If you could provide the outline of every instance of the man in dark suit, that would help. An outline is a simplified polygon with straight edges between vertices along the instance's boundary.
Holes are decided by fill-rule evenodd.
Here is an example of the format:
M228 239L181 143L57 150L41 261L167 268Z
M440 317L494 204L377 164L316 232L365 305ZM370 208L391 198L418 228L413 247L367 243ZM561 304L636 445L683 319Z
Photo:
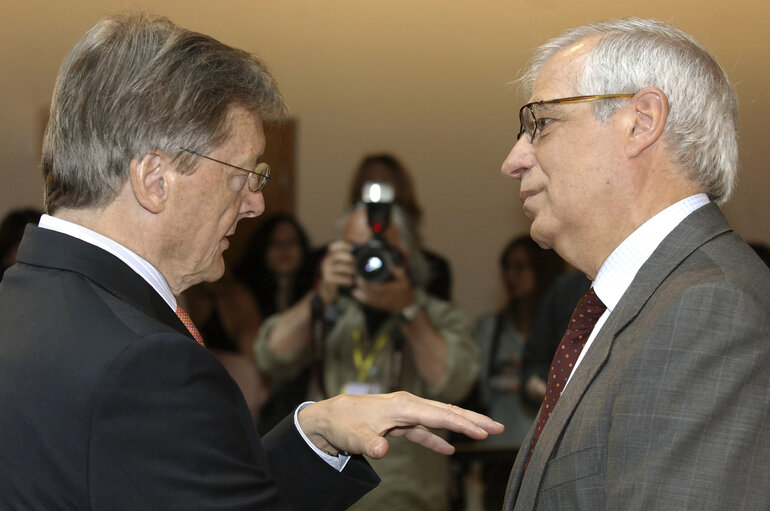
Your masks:
M766 470L770 452L768 385L770 381L770 272L728 225L717 205L728 199L737 173L736 95L725 73L696 40L669 25L651 20L625 19L573 29L539 48L524 79L531 99L520 111L521 129L518 140L503 165L503 173L520 180L523 209L532 220L531 234L542 246L551 247L594 282L555 355L539 420L523 443L509 480L505 510L694 509L765 509L770 499Z
M62 66L55 90L43 154L46 212L39 225L28 228L18 252L17 264L6 273L0 291L0 505L2 509L184 510L201 509L231 510L343 509L377 484L377 476L358 453L380 458L387 452L386 434L399 434L442 453L452 452L451 446L422 427L447 427L480 438L503 427L479 415L403 393L377 396L343 396L303 407L260 441L240 390L217 360L194 340L203 341L175 299L184 289L200 281L218 279L224 271L223 254L240 218L259 216L265 209L261 189L269 179L269 167L259 159L264 150L263 117L284 112L284 102L266 69L252 56L159 18L128 16L102 20L78 42Z

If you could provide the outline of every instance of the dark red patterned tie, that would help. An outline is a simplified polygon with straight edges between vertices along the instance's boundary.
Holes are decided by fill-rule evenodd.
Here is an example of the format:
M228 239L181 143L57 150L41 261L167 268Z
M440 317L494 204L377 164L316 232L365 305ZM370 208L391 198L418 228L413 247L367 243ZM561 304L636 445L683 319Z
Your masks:
M178 305L176 311L176 313L179 318L198 343L202 346L205 346L202 336L194 324L189 315L182 307Z
M576 362L598 319L605 311L606 307L597 296L592 287L579 301L570 319L567 330L560 343L554 356L549 372L544 401L541 408L540 417L532 441L527 464L542 431L555 406L558 401Z

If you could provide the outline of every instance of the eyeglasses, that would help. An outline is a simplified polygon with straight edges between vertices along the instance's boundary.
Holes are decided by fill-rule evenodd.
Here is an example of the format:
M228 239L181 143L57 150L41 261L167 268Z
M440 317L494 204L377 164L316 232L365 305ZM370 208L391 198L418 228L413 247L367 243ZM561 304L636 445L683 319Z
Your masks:
M260 191L267 183L270 179L270 167L268 163L264 162L258 163L255 169L251 170L218 160L189 149L181 147L181 150L209 160L234 168L235 168L248 173L247 178L248 186L250 191L255 193Z
M532 142L539 127L542 131L543 126L539 125L544 119L538 119L535 114L534 110L534 106L553 104L565 104L586 102L606 99L621 98L628 98L633 97L633 94L604 94L600 95L594 95L570 97L532 102L522 106L519 113L520 123L520 130L517 136L518 141L524 133L528 134Z

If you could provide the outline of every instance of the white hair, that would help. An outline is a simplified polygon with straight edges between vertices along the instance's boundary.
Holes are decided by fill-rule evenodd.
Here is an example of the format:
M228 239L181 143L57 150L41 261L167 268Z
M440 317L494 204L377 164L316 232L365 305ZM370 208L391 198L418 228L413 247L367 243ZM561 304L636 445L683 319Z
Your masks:
M572 29L546 43L535 52L527 70L520 80L529 94L542 67L550 58L575 43L588 37L600 35L599 41L587 54L585 67L576 84L576 94L581 95L635 93L646 87L657 87L666 94L669 104L669 113L663 136L673 162L685 172L688 179L699 184L714 201L721 204L727 200L734 189L738 168L737 113L738 103L736 93L725 72L713 57L692 37L667 23L655 20L629 18L602 22ZM622 105L622 100L613 99L594 103L594 113L599 120L606 120Z

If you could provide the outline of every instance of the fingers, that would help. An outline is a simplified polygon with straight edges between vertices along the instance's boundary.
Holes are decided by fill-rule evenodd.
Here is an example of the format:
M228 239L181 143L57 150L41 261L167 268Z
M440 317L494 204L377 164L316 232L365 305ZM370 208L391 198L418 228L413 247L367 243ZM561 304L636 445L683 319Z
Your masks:
M355 288L351 295L359 302L381 310L396 313L405 307L415 302L415 297L411 282L408 277L404 269L400 267L393 267L392 272L394 279L384 282L370 282L360 277L355 278Z
M483 415L451 405L418 397L402 391L389 394L371 395L342 395L308 406L299 413L300 427L316 446L328 452L339 450L364 454L373 458L380 458L388 452L388 443L384 436L403 436L411 441L442 454L450 454L455 451L452 446L425 428L452 430L475 439L484 439L490 434L499 434L505 429L502 425Z
M405 392L397 392L389 395L393 399L398 401L394 406L397 410L401 410L403 426L418 424L435 429L445 429L461 433L475 439L484 439L490 434L499 434L504 430L504 426L484 415L449 404L421 398Z
M395 428L389 432L389 436L402 436L411 441L426 448L445 455L451 455L455 451L454 447L442 438L421 426L416 426L411 428Z
M328 304L334 301L337 297L339 288L352 286L355 279L355 267L350 245L344 241L335 241L330 245L326 255L321 264L321 282L319 288L322 300Z

